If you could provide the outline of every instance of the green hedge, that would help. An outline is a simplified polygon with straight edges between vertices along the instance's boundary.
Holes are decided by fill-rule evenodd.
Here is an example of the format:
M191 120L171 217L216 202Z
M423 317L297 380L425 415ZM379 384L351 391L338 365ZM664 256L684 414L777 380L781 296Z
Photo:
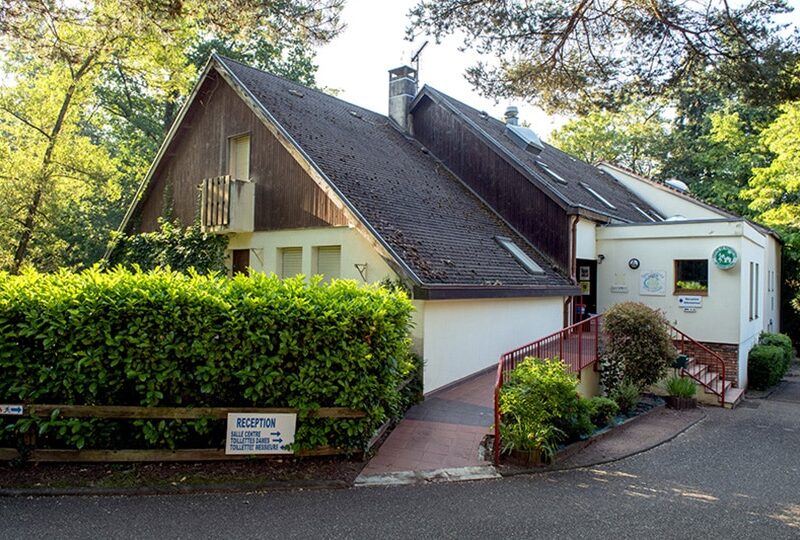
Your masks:
M757 389L765 389L778 383L787 371L794 356L794 352L790 338L784 334L762 333L758 344L750 350L748 361L748 378L750 386Z
M294 407L300 409L295 449L330 445L360 449L386 417L398 415L403 405L397 386L414 368L409 355L408 328L413 307L405 294L376 287L362 287L351 281L334 281L331 285L307 284L300 278L285 280L259 274L232 278L180 274L163 269L144 274L119 268L106 274L95 268L81 273L1 275L0 285L0 402L56 403L97 405ZM14 431L39 430L40 447L145 448L222 446L224 437L224 421L117 421L46 418L4 425L5 444L15 440ZM366 420L309 419L308 414L319 408L336 406L367 411Z

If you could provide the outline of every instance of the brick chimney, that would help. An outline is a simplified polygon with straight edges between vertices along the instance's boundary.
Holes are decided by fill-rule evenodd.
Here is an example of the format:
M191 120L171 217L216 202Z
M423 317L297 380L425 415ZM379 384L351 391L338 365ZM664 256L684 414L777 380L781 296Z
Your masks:
M403 66L389 71L389 109L388 116L392 120L400 127L403 132L410 132L410 123L409 112L410 106L417 92L417 87L418 79L416 70L408 66Z

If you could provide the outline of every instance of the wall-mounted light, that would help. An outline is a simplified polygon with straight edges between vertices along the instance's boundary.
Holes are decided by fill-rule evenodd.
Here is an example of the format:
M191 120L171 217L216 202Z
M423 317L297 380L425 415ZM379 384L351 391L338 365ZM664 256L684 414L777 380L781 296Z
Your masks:
M639 268L640 267L640 263L639 259L635 258L631 258L628 262L629 269L630 268L634 270Z
M598 264L601 264L605 259L605 255L601 254L598 254L597 257Z

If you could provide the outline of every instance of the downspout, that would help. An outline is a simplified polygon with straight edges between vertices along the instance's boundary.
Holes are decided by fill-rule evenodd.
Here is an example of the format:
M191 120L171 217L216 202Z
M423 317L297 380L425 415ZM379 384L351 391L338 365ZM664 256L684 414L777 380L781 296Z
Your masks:
M569 265L570 279L573 284L576 283L577 261L576 257L577 245L577 235L576 233L579 215L573 216L570 228L570 254ZM570 318L574 297L571 296L566 298L564 302L563 327L571 325Z

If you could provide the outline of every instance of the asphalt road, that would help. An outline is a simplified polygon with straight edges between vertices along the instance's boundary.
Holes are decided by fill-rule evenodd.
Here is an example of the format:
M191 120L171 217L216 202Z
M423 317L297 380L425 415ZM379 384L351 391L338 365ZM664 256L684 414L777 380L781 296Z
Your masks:
M471 483L321 491L278 492L258 494L131 497L81 497L0 499L0 538L434 538L757 538L761 539L800 538L800 403L787 400L750 401L733 411L708 408L708 418L673 441L641 455L596 468Z

